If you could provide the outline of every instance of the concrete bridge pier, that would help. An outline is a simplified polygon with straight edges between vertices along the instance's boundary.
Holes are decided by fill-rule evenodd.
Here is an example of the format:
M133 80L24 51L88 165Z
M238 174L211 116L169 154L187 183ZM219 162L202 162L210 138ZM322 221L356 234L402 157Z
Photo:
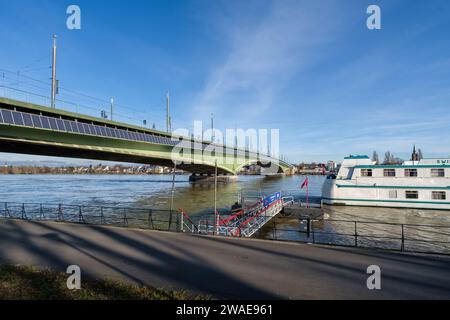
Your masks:
M189 182L198 183L204 183L202 182L210 183L214 183L215 179L214 174L201 174L193 173L189 178ZM217 177L217 181L221 183L225 183L234 182L238 180L238 176L236 175L219 174Z

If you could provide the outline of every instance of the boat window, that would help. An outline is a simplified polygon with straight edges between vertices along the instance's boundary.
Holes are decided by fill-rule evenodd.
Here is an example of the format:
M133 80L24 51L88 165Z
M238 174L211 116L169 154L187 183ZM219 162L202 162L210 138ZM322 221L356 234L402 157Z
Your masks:
M384 176L387 177L394 177L396 176L396 172L395 169L384 169Z
M372 169L361 169L361 176L364 177L372 177Z
M417 177L417 169L405 169L405 177Z
M443 168L441 169L431 169L431 177L445 177L445 172Z
M435 200L446 200L446 192L444 191L432 191L432 199Z
M397 190L389 190L389 198L392 199L396 199L398 197Z
M406 199L417 199L419 198L418 191L405 191L405 195Z

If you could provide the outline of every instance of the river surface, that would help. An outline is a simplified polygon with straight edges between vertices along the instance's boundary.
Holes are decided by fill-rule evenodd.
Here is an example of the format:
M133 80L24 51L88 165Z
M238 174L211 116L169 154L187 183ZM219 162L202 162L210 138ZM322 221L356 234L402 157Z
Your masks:
M146 207L158 209L168 209L170 205L172 185L172 175L0 175L0 202L40 202L87 205L127 205L137 207ZM299 189L305 177L296 176L290 177L264 178L260 176L239 176L237 182L225 183L218 183L217 194L217 208L227 209L238 200L238 195L242 193L244 197L254 197L260 195L267 195L277 191L298 197L304 196L306 192ZM174 208L181 208L190 214L203 213L214 209L214 183L189 183L189 175L177 175L175 180L174 197ZM319 196L324 177L314 176L309 178L309 192L312 197Z
M127 206L139 208L169 209L171 200L172 176L168 175L0 175L0 202L55 203L100 206ZM450 226L450 212L438 210L344 207L333 207L325 206L324 213L328 223L316 223L315 228L325 231L354 234L354 224L332 220L342 220L396 223L400 224L445 225ZM261 195L267 195L280 190L284 196L291 195L297 200L305 200L306 190L300 188L305 176L296 176L271 178L259 176L239 176L236 182L218 184L217 195L217 207L222 211L229 210L230 206L238 200L240 194L247 199ZM213 212L214 204L214 183L193 184L188 181L189 175L177 175L175 180L174 197L174 209L181 208L190 215L195 215ZM410 227L404 231L406 237L449 242L450 238L450 229L422 228ZM392 226L369 224L359 224L358 234L383 235L391 230L397 237L400 233L399 226ZM309 195L313 202L320 197L325 176L309 176ZM288 223L280 222L282 226L278 226L278 237L295 240L302 237L296 232L283 232L283 226L289 226L298 229L298 220L294 219ZM351 245L353 238L350 236L342 241ZM323 234L324 242L328 241L327 236ZM362 236L358 241L364 241Z

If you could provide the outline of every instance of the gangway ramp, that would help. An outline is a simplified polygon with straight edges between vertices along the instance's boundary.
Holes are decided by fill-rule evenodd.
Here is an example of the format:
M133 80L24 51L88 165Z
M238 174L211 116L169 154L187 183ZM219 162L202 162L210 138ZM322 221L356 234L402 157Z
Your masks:
M276 193L260 199L252 205L239 211L228 217L221 218L219 214L215 214L212 222L209 218L201 219L196 223L180 208L181 226L181 231L202 234L211 234L234 237L251 237L273 218L282 211L285 206L290 205L294 202L293 197L282 197L281 192Z

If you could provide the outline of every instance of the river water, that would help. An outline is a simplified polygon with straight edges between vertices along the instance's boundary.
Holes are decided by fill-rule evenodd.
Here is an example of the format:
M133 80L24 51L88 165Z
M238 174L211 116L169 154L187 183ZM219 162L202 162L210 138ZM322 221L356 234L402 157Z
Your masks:
M168 209L170 205L172 182L172 176L168 175L0 175L0 202L56 203L101 206L127 206L141 208ZM324 211L327 222L316 222L314 227L318 230L350 234L354 234L354 225L349 222L343 222L337 220L360 221L372 222L368 224L359 224L357 233L383 237L387 234L400 235L399 226L378 225L373 222L383 222L403 224L432 225L450 225L450 212L437 210L346 207L326 207ZM290 195L297 200L305 199L306 191L299 188L305 176L294 176L273 178L258 176L239 176L238 181L225 184L219 182L217 193L217 207L223 211L229 210L231 204L237 201L239 193L246 199L261 195L267 195L280 190L283 196ZM189 175L177 175L175 180L174 199L174 209L181 208L190 215L195 215L213 212L214 204L214 183L193 184L188 181ZM404 233L406 238L450 242L450 229L443 229L427 227L409 227ZM299 226L298 220L292 219L286 222L279 221L277 238L288 239L301 239L302 235L289 229L297 230ZM320 197L324 176L309 176L309 195L313 200ZM354 237L350 236L330 240L325 233L322 237L323 242L336 241L351 245ZM264 237L275 234L270 229ZM283 231L284 226L288 226L287 231ZM363 243L362 237L358 240ZM398 246L396 240L394 246ZM315 236L320 237L319 233Z

